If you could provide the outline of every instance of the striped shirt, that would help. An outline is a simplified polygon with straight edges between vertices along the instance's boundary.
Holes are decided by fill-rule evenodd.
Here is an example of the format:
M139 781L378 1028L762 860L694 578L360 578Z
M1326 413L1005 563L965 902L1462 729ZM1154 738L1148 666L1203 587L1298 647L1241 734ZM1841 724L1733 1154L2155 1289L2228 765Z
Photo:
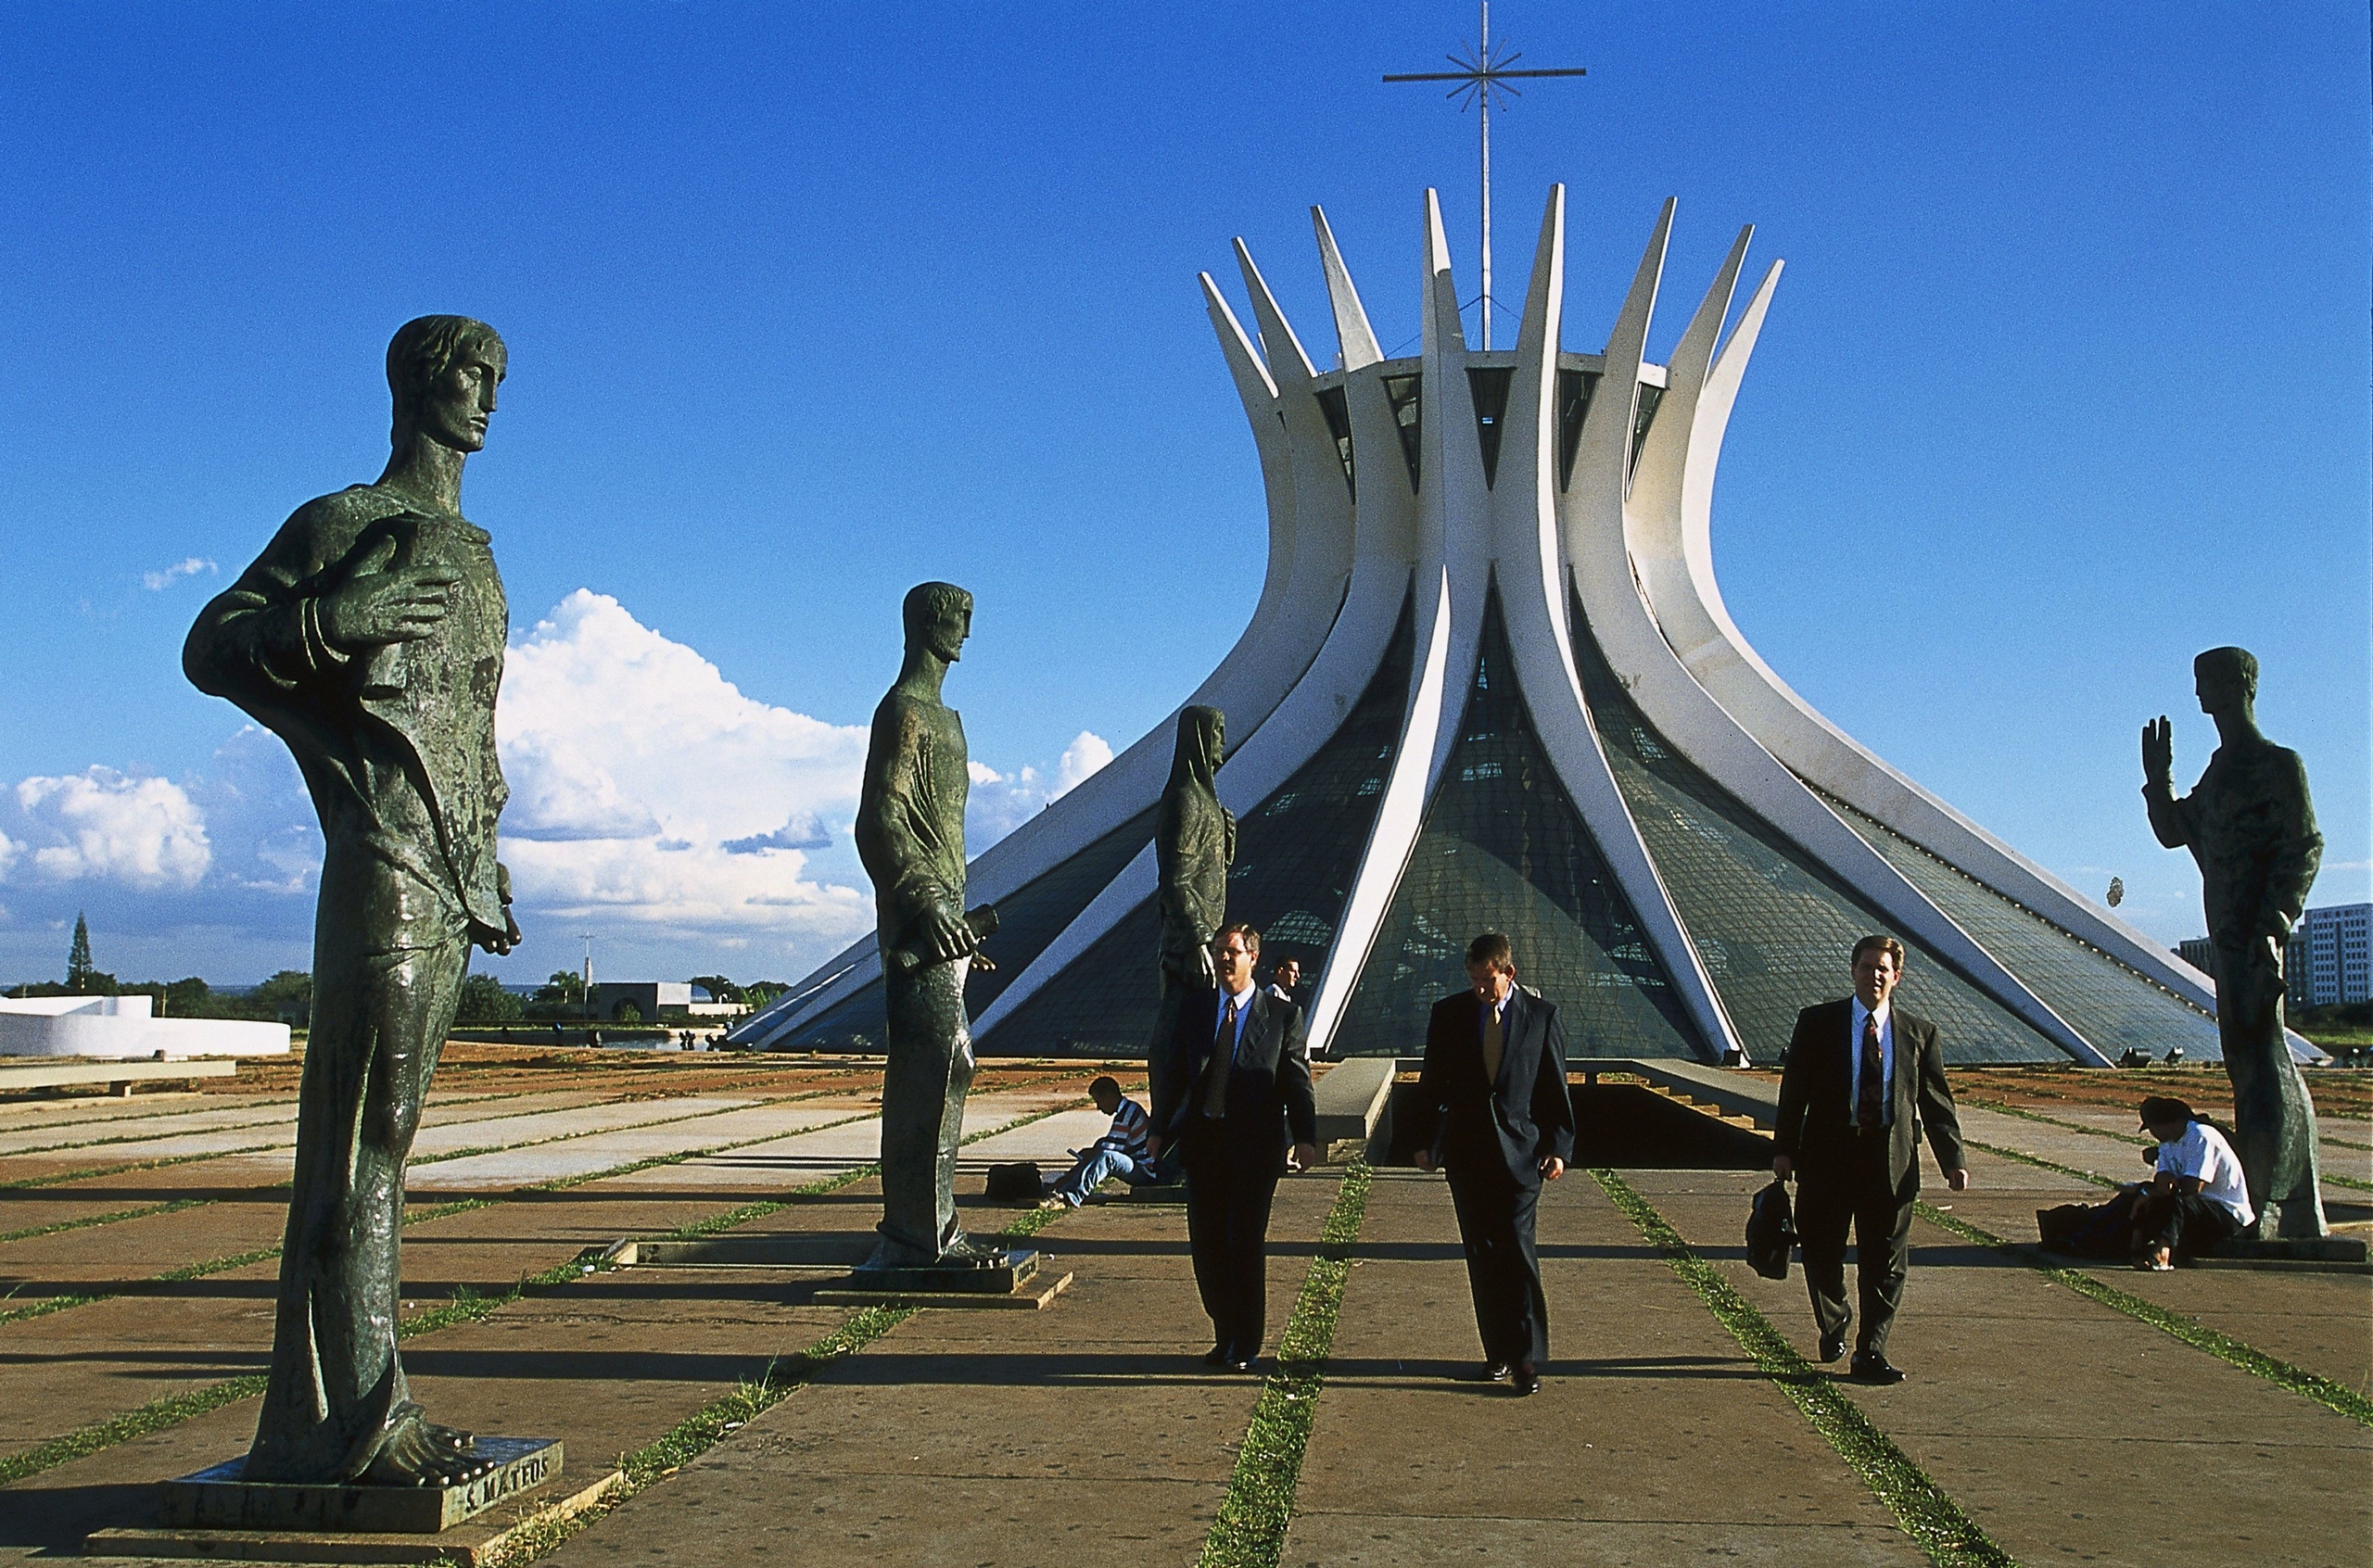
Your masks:
M1116 1108L1110 1131L1095 1146L1117 1149L1138 1160L1146 1157L1149 1119L1146 1110L1135 1101L1123 1095Z

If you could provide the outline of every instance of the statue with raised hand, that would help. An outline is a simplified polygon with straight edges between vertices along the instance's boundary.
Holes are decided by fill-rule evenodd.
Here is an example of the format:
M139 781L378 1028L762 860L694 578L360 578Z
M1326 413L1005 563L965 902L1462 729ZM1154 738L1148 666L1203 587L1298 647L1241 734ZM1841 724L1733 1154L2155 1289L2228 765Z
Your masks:
M2194 665L2199 705L2215 723L2221 742L2191 793L2179 799L2174 794L2172 724L2163 715L2143 728L2144 794L2151 826L2163 846L2189 849L2202 873L2206 922L2214 947L2220 1043L2235 1098L2236 1140L2261 1238L2317 1237L2328 1233L2321 1204L2314 1109L2284 1036L2285 951L2319 865L2323 841L2316 826L2303 764L2296 752L2271 743L2259 730L2254 714L2258 661L2245 650L2227 646L2200 653Z
M881 1163L884 1213L868 1270L987 1266L1003 1253L971 1244L958 1224L952 1193L965 1099L974 1069L963 984L996 919L992 907L965 911L965 816L970 784L967 746L959 714L942 702L944 679L970 634L973 598L955 585L933 582L910 589L902 606L906 652L900 675L874 714L855 831L859 856L875 890L887 1016Z
M1228 873L1236 853L1236 818L1217 800L1214 778L1224 752L1225 717L1220 708L1188 705L1178 715L1173 771L1160 802L1155 838L1158 878L1159 942L1159 1003L1149 1055L1162 1051L1176 1031L1179 1010L1187 996L1210 991L1215 985L1211 940L1225 920Z
M407 322L389 344L386 367L394 404L392 456L382 476L301 506L238 580L204 610L184 645L184 671L200 690L230 700L288 743L317 808L325 842L316 920L311 1030L302 1069L292 1197L280 1262L274 1342L267 1391L243 1477L262 1483L444 1486L491 1471L467 1434L429 1421L410 1392L397 1346L405 1164L474 944L500 955L518 942L506 872L496 861L496 823L507 796L493 730L508 628L507 605L486 533L463 517L459 491L465 458L481 449L508 360L501 337L483 322L437 315Z

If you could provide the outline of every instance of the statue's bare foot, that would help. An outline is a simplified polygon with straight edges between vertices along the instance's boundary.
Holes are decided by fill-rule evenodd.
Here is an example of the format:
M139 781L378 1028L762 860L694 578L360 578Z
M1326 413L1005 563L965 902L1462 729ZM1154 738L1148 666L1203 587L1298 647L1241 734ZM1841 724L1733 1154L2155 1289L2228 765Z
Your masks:
M1006 1249L1000 1246L983 1244L969 1236L959 1233L944 1251L939 1261L941 1266L969 1266L985 1268L1000 1266L1005 1262Z
M415 1412L400 1420L360 1480L367 1486L449 1486L465 1484L499 1468L495 1460L475 1453L472 1435L437 1423Z

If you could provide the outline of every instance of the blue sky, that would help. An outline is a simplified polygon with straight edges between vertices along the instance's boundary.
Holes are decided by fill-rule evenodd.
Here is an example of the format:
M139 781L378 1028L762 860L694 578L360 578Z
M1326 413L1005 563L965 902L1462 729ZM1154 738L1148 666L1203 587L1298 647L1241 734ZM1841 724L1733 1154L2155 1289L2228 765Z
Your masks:
M1330 345L1305 209L1324 204L1389 348L1417 335L1421 190L1442 189L1461 277L1473 291L1474 123L1423 87L1381 86L1473 35L1466 6L11 6L0 75L0 981L61 971L68 927L87 908L102 968L239 981L307 962L316 840L286 754L181 679L177 649L194 614L306 498L375 475L386 453L385 340L414 313L479 314L509 339L513 370L464 503L497 537L517 639L504 712L530 943L497 972L526 980L574 960L588 930L606 974L795 976L865 923L862 885L841 828L860 727L895 668L897 596L927 575L976 590L976 639L949 689L985 767L975 845L1158 720L1232 643L1258 592L1265 528L1253 449L1194 287L1243 234L1310 344ZM1668 285L1693 300L1740 222L1789 266L1729 435L1714 542L1729 605L1766 659L1846 729L2087 891L2123 876L2134 918L2168 942L2199 929L2196 879L2142 823L2136 730L2169 712L2188 781L2214 741L2189 698L2192 652L2237 641L2262 656L2265 727L2306 756L2329 847L2316 904L2368 897L2367 24L2362 6L1547 5L1504 0L1493 23L1536 64L1582 64L1587 80L1536 85L1493 127L1502 267L1518 274L1550 182L1569 185L1567 348L1598 348L1663 197L1680 198Z

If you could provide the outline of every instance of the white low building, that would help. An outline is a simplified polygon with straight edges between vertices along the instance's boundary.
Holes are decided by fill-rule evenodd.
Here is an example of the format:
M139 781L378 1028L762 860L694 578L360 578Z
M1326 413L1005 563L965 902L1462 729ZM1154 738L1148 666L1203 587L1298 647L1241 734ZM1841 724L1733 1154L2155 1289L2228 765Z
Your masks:
M279 1056L290 1051L290 1029L278 1022L155 1018L149 995L66 996L0 1000L0 1057L171 1058Z

